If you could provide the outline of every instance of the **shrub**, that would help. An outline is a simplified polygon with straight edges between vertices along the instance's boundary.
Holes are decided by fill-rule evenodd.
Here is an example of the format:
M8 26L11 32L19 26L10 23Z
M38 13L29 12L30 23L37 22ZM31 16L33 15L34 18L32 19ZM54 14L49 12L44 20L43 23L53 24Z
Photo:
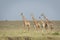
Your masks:
M60 35L59 32L53 32L55 33L51 33L54 35Z

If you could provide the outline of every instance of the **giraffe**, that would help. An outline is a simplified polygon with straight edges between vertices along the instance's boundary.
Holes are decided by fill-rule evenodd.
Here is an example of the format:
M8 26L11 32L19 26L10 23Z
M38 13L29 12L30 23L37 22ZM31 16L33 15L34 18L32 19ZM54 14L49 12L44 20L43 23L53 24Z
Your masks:
M31 16L33 20L34 25L36 30L40 29L40 23L38 23L38 22L34 17L32 14Z
M41 26L42 28L47 30L47 24L40 16L39 19L41 18L40 22L41 22L42 25Z
M28 28L28 32L30 29L30 22L27 20L26 19L24 15L23 14L22 12L21 14L23 21L24 27L24 29L26 25Z
M53 29L52 25L53 27L53 23L43 14L40 15L43 16L45 20L46 25L47 24L49 30L50 28L52 30Z

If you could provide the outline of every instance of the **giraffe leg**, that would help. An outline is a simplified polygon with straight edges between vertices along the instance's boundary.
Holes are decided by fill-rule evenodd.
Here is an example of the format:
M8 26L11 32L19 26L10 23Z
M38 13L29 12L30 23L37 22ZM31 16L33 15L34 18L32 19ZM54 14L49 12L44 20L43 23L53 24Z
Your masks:
M45 25L43 25L43 29L42 32L45 32Z
M36 27L37 32L38 31L38 27Z
M50 28L51 32L53 29L53 25L51 23Z
M37 32L39 30L39 26L37 24L36 28Z
M50 28L50 24L48 24L48 31L49 33L51 29Z
M36 26L34 24L34 28L36 31Z
M25 27L26 25L24 23L24 29L23 29L25 33Z
M28 28L28 32L30 29L30 25Z
M39 24L38 26L38 30L41 30L41 28Z
M26 25L28 26L28 32L30 29L30 25Z
M45 24L45 28L47 31L48 27L47 24Z

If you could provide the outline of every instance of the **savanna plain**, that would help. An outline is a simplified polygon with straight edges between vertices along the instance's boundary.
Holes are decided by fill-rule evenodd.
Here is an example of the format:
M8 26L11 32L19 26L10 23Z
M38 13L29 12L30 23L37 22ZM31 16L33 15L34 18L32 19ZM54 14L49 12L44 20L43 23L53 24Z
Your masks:
M23 22L21 21L11 21L5 20L7 21L0 21L0 40L60 40L60 21L51 21L54 22L53 29L51 30L46 30L42 29L44 30L40 30L36 31L34 28L33 23L34 22L30 21L31 24L29 32L27 29L27 25L24 29Z

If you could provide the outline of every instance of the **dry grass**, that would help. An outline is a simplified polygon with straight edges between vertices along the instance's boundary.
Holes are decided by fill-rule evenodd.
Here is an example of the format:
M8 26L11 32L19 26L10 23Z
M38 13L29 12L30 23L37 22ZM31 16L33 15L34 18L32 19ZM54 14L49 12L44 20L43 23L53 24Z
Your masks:
M32 25L31 26L30 32L29 30L28 32L26 27L24 31L24 29L22 23L22 21L0 21L0 40L59 40L60 38L60 27L59 22L56 22L56 25L54 25L54 30L53 31L49 31L49 29L47 33L47 31L43 31L39 30L39 31L34 30L34 29L33 25ZM34 23L31 22L31 24L32 24Z

